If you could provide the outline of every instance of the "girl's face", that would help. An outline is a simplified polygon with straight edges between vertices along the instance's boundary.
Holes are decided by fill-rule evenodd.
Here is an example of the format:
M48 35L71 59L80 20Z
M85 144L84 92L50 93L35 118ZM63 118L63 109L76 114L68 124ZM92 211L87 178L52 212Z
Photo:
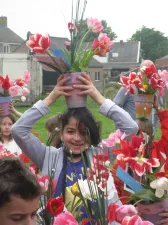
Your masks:
M7 137L11 135L11 128L13 124L12 120L8 117L4 117L2 120L0 127L2 135L2 136L6 136Z
M88 145L90 142L90 140L87 135L87 129L85 126L81 126L76 118L72 117L69 121L67 125L64 127L62 135L62 139L67 149L71 150L73 154L79 154L85 150L87 144Z

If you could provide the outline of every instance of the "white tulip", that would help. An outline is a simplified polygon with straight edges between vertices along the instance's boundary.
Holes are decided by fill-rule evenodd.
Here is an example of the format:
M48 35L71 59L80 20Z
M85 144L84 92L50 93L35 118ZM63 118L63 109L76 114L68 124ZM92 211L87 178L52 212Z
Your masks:
M150 185L151 188L156 189L155 194L156 197L161 198L165 193L165 191L168 191L168 179L164 177L157 179L151 182Z
M78 181L79 188L84 199L87 199L92 201L92 200L97 198L98 194L98 191L96 183L94 181L85 179L86 180L81 180L83 179L79 180Z

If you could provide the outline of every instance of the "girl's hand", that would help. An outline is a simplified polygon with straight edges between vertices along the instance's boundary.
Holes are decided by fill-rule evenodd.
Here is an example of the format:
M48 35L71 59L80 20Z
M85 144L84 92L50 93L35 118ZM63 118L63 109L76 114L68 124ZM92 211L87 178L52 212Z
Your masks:
M157 224L168 225L168 209L165 209L165 212L159 214L159 216L162 216L163 218L162 220L161 218L161 220L157 222ZM165 217L166 218L164 218L164 217Z
M100 105L102 105L103 104L105 100L104 96L101 95L101 94L96 88L92 82L90 76L89 76L85 73L83 73L81 78L81 76L78 77L79 81L80 80L85 84L79 84L73 85L73 87L78 89L82 89L82 91L80 91L79 95L86 95L86 94L90 96L94 101Z
M74 90L73 89L73 88L69 86L64 86L64 85L70 78L67 77L66 79L63 74L59 76L57 80L57 84L53 90L43 101L47 106L49 106L53 103L61 96L70 96L71 94L66 91Z
M3 108L0 108L0 116L4 115L3 114Z
M9 110L18 117L20 118L22 115L22 113L21 113L15 109L15 106L14 108L12 101L9 105Z

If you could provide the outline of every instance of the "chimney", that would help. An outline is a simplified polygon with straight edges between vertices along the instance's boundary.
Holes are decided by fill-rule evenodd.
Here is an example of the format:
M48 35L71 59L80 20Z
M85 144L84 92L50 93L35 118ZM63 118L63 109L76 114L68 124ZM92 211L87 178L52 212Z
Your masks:
M2 26L7 27L7 17L3 16L1 16L0 19L0 26Z

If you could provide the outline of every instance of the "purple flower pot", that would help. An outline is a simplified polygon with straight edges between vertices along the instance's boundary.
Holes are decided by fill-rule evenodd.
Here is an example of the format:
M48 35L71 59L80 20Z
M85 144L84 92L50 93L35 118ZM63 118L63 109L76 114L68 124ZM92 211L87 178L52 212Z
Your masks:
M159 202L151 204L140 204L142 203L137 204L137 208L140 215L143 220L149 221L155 225L155 224L158 225L155 223L161 220L166 218L165 217L159 216L159 214L164 212L168 207L168 198L166 199L165 199Z
M74 89L71 91L68 92L72 95L71 96L65 97L68 108L76 108L85 107L86 105L86 103L87 95L78 95L79 92L83 90L78 89ZM77 84L82 84L84 83L77 79L78 76L82 76L82 73L80 72L75 72L77 73L72 73L64 74L65 77L70 77L70 80L67 80L69 81L65 83L65 86L71 86Z
M10 114L9 105L12 100L12 97L11 96L8 96L4 97L0 97L0 107L3 111L1 115L2 116L6 116Z

